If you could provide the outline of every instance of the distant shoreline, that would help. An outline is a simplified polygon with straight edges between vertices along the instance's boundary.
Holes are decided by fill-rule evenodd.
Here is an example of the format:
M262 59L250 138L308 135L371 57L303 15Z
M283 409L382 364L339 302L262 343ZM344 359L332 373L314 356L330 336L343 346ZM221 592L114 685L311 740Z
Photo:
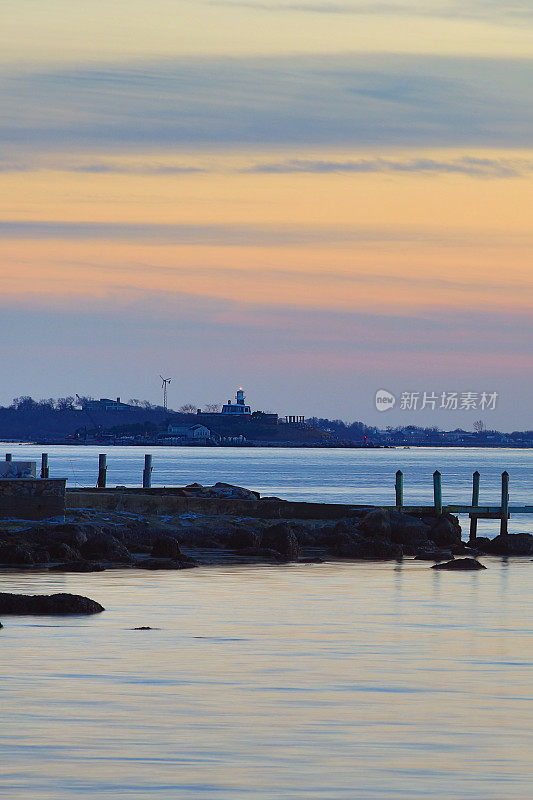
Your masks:
M241 449L268 450L272 449L361 450L399 450L434 449L473 450L479 449L516 450L533 450L533 445L528 444L496 443L452 444L448 443L438 444L434 443L405 445L399 444L382 444L370 445L348 444L333 444L269 443L256 444L252 442L240 444L205 445L188 442L181 444L165 444L153 442L118 443L101 441L86 442L59 440L52 441L42 440L18 440L1 439L0 445L48 446L89 447L115 447L138 448L164 448L225 449Z

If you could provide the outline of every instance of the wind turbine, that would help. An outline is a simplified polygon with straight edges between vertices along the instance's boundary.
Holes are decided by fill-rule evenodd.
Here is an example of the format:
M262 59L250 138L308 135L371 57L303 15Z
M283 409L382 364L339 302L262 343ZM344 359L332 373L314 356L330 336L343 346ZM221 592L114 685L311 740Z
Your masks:
M165 378L161 375L160 374L161 381L162 379L163 399L163 403L165 411L169 410L168 409L167 398L167 385L170 384L171 380L170 378Z

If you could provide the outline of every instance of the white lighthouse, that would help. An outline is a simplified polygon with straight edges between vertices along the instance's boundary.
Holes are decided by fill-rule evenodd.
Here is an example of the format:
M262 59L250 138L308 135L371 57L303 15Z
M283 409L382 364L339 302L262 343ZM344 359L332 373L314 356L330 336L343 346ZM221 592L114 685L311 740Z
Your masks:
M236 415L251 415L251 410L250 406L245 404L245 392L241 386L236 392L234 404L230 399L222 408L222 414L235 416Z

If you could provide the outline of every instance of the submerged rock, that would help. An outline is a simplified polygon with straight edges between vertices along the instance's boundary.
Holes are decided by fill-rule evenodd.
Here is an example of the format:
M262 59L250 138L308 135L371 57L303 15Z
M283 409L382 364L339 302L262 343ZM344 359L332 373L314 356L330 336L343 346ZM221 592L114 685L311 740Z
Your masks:
M153 628L150 626L141 626L130 629L131 630L137 631L152 630L160 630L157 628Z
M463 571L483 570L487 568L485 566L475 559L471 558L461 558L434 565L430 568L435 569Z
M0 612L5 614L22 615L56 615L89 614L99 613L105 610L98 602L83 596L65 593L60 593L49 595L28 595L5 593L0 593Z

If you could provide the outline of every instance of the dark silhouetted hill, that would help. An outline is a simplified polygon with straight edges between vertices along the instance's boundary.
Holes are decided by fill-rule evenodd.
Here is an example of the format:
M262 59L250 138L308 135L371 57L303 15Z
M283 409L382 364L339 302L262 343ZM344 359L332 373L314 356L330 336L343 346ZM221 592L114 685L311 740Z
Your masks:
M115 426L151 423L156 426L164 425L169 415L162 407L152 407L132 406L126 411L95 411L89 412L74 404L73 398L61 398L57 400L36 401L28 397L16 398L9 407L0 407L0 439L18 441L62 441L77 434L81 435L111 428Z

